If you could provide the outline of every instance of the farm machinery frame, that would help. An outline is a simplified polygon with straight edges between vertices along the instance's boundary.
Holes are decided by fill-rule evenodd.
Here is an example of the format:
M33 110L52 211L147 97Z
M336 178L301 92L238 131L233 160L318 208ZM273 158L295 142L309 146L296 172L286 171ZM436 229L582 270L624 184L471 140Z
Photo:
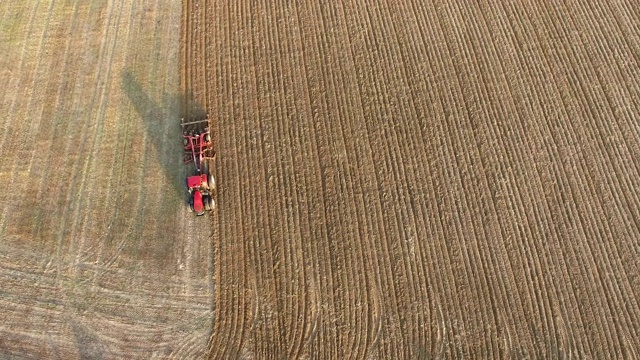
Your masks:
M193 163L195 167L195 173L187 177L186 182L189 195L189 209L199 216L203 215L208 211L212 211L215 207L215 202L213 196L215 189L215 179L211 174L209 169L205 164L205 160L215 158L215 154L213 153L208 114L202 118L196 119L191 119L187 121L183 118L181 122L184 151L184 163Z

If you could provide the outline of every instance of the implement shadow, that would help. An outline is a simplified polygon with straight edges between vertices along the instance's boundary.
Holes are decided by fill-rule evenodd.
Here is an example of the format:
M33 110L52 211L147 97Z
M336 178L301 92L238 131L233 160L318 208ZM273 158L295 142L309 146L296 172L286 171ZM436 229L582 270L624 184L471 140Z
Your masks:
M192 95L183 97L177 95L163 94L161 103L156 101L145 91L140 83L130 71L124 71L121 76L121 85L128 98L143 121L146 134L156 152L157 158L166 177L170 180L173 190L178 197L182 198L186 205L188 198L185 183L186 168L183 164L183 154L180 121L180 107L184 107L193 116L205 113L204 109L193 101Z

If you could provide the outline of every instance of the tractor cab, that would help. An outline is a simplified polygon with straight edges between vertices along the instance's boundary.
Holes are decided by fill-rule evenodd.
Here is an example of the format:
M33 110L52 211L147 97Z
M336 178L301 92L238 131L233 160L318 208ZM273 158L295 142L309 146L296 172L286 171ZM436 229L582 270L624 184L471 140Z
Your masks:
M201 174L188 177L187 180L187 185L190 196L190 202L189 200L190 210L194 212L199 216L204 215L205 211L209 211L213 209L213 200L207 174Z

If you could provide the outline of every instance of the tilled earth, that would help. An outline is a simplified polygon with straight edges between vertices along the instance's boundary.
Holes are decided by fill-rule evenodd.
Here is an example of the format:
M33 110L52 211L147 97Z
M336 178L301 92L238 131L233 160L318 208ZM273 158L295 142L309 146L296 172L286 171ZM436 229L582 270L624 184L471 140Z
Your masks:
M183 64L202 85L191 90L205 93L206 105L217 124L219 210L215 219L215 305L211 358L511 358L633 358L640 347L640 324L638 254L640 247L640 123L637 118L640 102L640 13L634 3L619 1L545 3L533 1L523 3L401 0L363 1L188 1L183 24L194 59Z

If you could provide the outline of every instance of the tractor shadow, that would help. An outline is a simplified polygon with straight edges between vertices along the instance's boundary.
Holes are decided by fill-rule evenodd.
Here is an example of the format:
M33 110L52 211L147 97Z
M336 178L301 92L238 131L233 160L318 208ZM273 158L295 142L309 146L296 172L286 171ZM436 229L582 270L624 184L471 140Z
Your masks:
M182 199L185 205L188 203L188 193L185 186L185 178L188 167L183 164L182 131L180 126L181 110L185 107L191 117L200 114L205 114L205 110L193 100L193 96L188 94L184 96L168 94L163 94L160 101L154 100L130 71L124 71L121 76L121 88L131 102L137 113L142 118L147 138L155 152L157 158L166 178L170 180L175 195Z

